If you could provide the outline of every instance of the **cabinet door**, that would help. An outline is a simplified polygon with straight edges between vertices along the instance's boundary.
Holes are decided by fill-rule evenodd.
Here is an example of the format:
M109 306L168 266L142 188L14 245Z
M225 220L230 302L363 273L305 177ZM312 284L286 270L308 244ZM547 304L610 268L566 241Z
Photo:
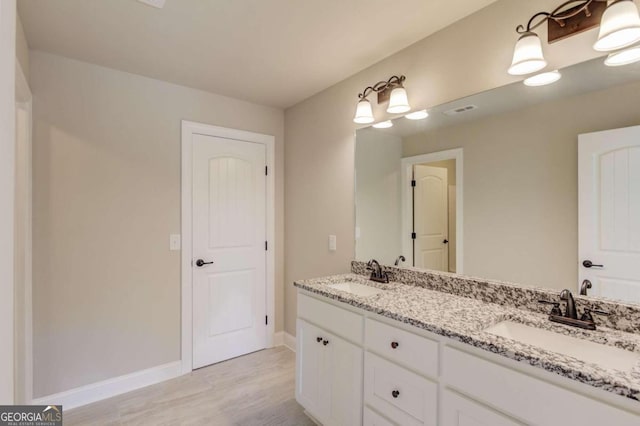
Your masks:
M361 425L362 421L363 355L363 349L334 335L330 335L326 345L322 344L325 350L325 359L324 372L330 381L330 419L329 424L334 425L346 426Z
M308 412L319 420L327 418L329 407L327 379L323 373L325 348L322 342L329 338L328 333L298 318L297 323L296 356L296 399Z
M519 426L523 423L519 423L490 409L478 403L465 398L449 390L445 390L443 399L442 414L443 426Z

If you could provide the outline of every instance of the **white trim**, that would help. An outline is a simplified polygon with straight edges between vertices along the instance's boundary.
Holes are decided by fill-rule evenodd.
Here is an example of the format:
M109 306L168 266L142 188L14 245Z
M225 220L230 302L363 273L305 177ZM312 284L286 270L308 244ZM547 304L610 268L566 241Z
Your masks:
M32 94L26 78L18 60L16 58L16 115L18 109L25 111L27 118L26 157L27 161L25 173L27 181L26 192L28 203L26 211L25 247L25 273L23 310L24 338L22 343L24 351L24 369L21 376L16 373L16 381L22 381L23 395L16 395L16 402L28 402L33 398L33 335L32 294L32 203L33 196L32 174L32 149L33 145L32 136Z
M296 352L296 337L286 332L284 332L284 338L283 345L291 350L291 351Z
M411 216L412 208L411 186L412 174L412 168L414 164L430 163L452 159L456 161L456 274L463 274L463 205L463 148L454 149L404 158L401 161L401 171L403 190L401 191L402 199L402 243L403 253L412 253L411 245L412 241L410 237L412 230L412 220Z
M175 361L166 364L125 375L76 388L63 392L47 396L34 399L31 403L37 405L63 405L65 410L71 409L125 393L144 387L162 382L177 377L181 374L181 361Z
M284 344L284 331L279 331L281 332L276 332L274 335L274 347L283 346Z
M266 302L267 314L270 320L266 328L266 348L275 347L275 254L276 250L275 237L275 140L274 136L215 126L183 120L182 125L182 148L181 223L182 245L181 266L182 270L181 277L181 331L181 370L183 374L193 371L193 351L192 294L192 156L192 136L196 134L264 144L267 152L267 165L270 171L267 176L267 194L266 229L269 248L267 252L266 277Z

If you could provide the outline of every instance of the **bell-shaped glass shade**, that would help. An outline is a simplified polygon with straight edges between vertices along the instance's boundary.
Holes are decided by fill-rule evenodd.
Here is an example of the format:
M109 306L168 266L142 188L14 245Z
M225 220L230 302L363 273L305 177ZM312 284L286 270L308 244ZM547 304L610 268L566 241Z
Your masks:
M544 58L540 38L534 32L527 32L520 37L515 46L512 63L508 71L509 74L514 75L523 75L532 73L542 69L548 64Z
M608 66L619 66L628 65L640 61L640 46L636 46L621 51L609 54L607 58L604 63Z
M381 129L389 128L393 126L393 124L391 120L386 120L372 125L372 127L376 128Z
M370 102L366 99L363 99L358 102L355 116L353 122L359 124L368 124L374 122L374 119L372 109Z
M408 102L407 92L404 88L400 86L393 89L390 95L389 106L388 104L387 112L392 114L403 113L411 110L411 108Z
M556 82L560 80L562 76L558 70L553 70L555 71L541 73L528 78L524 80L524 84L531 87L542 86L551 84Z
M640 17L638 9L633 0L618 0L608 6L602 17L598 39L593 48L598 51L611 51L626 47L640 41Z

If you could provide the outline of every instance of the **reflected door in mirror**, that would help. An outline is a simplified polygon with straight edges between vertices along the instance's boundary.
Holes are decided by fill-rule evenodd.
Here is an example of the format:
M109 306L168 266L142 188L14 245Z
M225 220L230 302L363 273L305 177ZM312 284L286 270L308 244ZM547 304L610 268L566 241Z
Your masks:
M579 140L579 273L580 283L587 279L593 283L591 294L640 304L640 126L580 135Z
M414 245L414 266L433 270L448 271L448 186L447 169L422 165L414 165L414 230L415 234Z

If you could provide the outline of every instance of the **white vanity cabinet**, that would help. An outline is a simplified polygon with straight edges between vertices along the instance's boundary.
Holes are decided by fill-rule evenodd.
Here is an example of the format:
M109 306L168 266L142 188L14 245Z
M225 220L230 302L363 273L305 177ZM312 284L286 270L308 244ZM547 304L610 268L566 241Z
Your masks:
M452 426L500 426L564 424L634 426L640 425L640 403L473 347L372 313L335 302L300 291L298 297L296 396L299 403L314 417L324 425L375 426L405 425Z
M298 318L297 323L296 354L296 399L307 411L310 415L325 425L348 426L362 424L362 393L363 351L361 346L338 336L337 332L353 336L358 335L362 338L362 316L310 298L305 300L303 295L302 304L309 308L306 315L317 322L331 323L330 319L323 322L322 318L343 318L351 326L341 330L312 323L306 319Z

